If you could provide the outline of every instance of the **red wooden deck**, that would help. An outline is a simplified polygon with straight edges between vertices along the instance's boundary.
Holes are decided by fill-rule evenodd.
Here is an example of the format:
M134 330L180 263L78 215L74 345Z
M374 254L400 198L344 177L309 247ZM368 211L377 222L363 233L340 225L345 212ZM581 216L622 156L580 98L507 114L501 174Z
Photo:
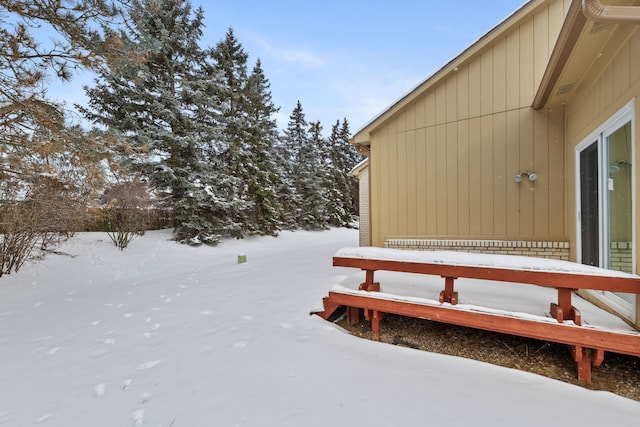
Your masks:
M640 333L604 330L589 326L582 326L581 313L571 303L573 291L579 289L592 289L632 293L640 293L640 277L630 276L579 274L554 271L528 270L467 265L456 265L426 262L344 257L337 256L333 258L333 266L358 268L366 271L365 282L361 284L359 290L350 292L331 291L324 301L324 311L316 313L327 320L340 307L347 307L347 319L353 323L360 322L362 314L371 324L374 337L379 338L380 324L386 313L413 317L560 343L569 345L573 356L577 364L578 378L588 384L591 380L591 366L599 366L603 360L605 350L640 357ZM454 288L455 280L460 277L505 282L530 284L556 288L558 292L558 300L550 303L550 312L554 319L521 318L514 316L461 308L457 307L458 295ZM436 275L444 278L443 288L439 296L439 303L393 300L380 295L380 283L374 282L374 273L379 270Z

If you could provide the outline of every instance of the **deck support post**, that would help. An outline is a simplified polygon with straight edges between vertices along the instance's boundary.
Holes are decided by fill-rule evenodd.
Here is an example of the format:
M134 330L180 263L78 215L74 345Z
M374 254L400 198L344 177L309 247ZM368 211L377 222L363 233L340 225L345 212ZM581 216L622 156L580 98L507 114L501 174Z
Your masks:
M374 276L375 270L364 270L366 271L366 275L365 282L361 283L359 287L359 290L363 290L371 292L376 292L380 291L380 283L378 282L374 282Z
M358 290L364 290L368 292L380 292L380 282L374 282L374 276L375 270L366 269L365 282L361 283ZM377 326L379 332L379 325L381 319L376 320L376 312L370 309L364 308L363 311L365 321L372 321L372 330L374 330L374 323L377 322ZM354 323L359 323L359 316L358 321ZM374 339L376 335L374 331Z
M550 303L550 315L560 323L564 322L566 320L572 320L577 325L581 325L581 314L579 310L571 305L572 289L564 288L558 288L558 303Z
M359 308L347 306L346 309L346 318L348 322L352 325L354 325L360 323L360 317L361 309Z
M383 318L385 313L381 312L377 310L372 310L373 314L371 322L372 333L374 340L379 340L380 338L380 323Z
M442 276L445 280L445 286L444 290L440 292L439 298L439 302L442 303L446 302L455 305L458 303L458 292L454 292L454 282L457 277L448 277Z
M578 380L587 384L591 383L592 364L591 349L580 346L572 346L571 350L573 358L577 365Z

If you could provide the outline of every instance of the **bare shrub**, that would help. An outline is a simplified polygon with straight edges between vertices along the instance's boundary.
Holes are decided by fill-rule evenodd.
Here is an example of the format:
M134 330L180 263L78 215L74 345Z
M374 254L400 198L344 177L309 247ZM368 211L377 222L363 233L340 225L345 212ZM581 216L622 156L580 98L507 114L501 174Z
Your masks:
M119 249L124 250L133 239L138 235L142 235L147 228L149 216L148 211L150 209L152 202L147 184L138 179L110 185L105 191L102 197L103 203L102 212L104 225L107 233L113 242Z
M56 180L49 177L40 177L31 182L28 186L6 180L0 185L0 276L13 272L17 272L28 259L43 256L43 251L47 251L72 235L77 228L84 220L84 200L82 196L74 192ZM37 249L42 250L38 254Z

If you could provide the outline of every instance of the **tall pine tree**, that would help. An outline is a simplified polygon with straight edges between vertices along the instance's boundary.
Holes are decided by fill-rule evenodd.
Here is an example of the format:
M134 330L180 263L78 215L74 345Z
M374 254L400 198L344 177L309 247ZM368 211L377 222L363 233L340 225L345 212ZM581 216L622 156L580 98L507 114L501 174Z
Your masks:
M319 122L309 124L306 120L301 103L298 101L290 116L287 128L280 139L276 152L284 177L282 184L281 199L289 215L288 219L293 226L305 229L318 229L325 228L327 224L327 218L325 209L326 199L326 192L323 179L322 145L321 126Z
M252 198L252 210L248 224L251 230L263 234L275 234L283 225L283 208L278 196L277 189L279 178L272 154L274 146L278 137L277 123L274 117L278 110L273 104L270 89L270 85L262 69L260 59L255 65L248 79L246 89L248 121L248 134L247 147L253 158L251 163L247 165L247 173L246 182L248 195Z
M233 183L216 168L217 164L205 161L209 153L218 151L216 144L220 134L216 118L219 104L216 96L219 90L220 78L218 74L209 72L204 51L199 45L203 27L203 12L201 7L194 12L188 0L132 0L128 31L120 36L125 42L125 48L142 53L140 61L121 63L101 71L94 88L85 88L90 101L84 112L87 118L132 141L146 155L135 157L133 166L150 177L160 191L166 192L166 204L173 212L176 240L189 243L215 243L220 235L228 234L238 227L230 213L238 208L229 188Z
M332 127L331 134L327 141L326 148L326 157L327 161L325 173L330 191L327 207L330 224L336 226L350 226L358 214L358 188L356 182L347 173L359 162L360 156L349 141L350 132L348 123L345 118L341 124L338 120Z

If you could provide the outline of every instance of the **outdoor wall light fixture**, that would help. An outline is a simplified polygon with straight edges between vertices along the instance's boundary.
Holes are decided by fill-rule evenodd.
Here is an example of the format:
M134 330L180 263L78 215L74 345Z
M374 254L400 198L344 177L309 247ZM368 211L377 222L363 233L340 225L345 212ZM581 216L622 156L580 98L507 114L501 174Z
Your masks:
M537 178L538 177L536 173L524 171L519 173L515 175L514 179L516 183L518 183L522 182L523 178L523 176L527 176L529 180L529 181L534 182Z

